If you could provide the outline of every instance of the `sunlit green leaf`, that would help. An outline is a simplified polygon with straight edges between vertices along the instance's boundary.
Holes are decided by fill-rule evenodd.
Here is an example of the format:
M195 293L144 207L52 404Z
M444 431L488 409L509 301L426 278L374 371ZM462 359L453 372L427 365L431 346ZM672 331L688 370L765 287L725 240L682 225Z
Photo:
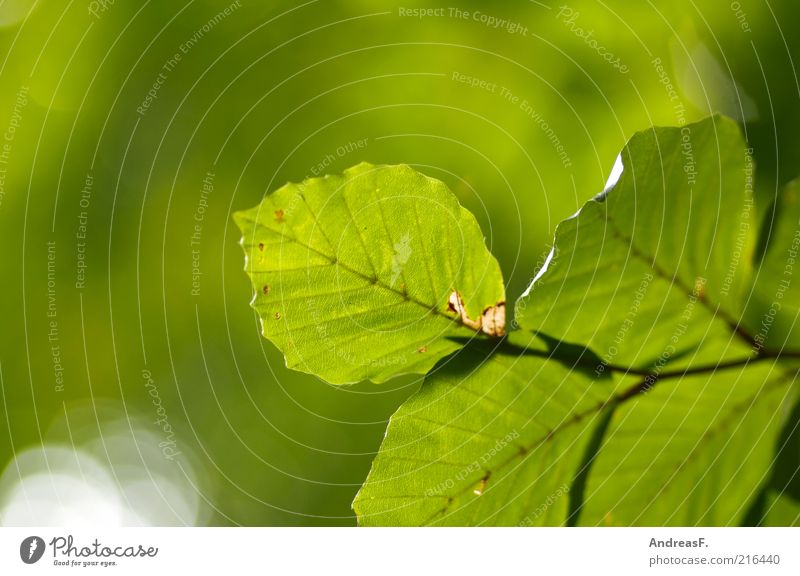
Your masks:
M300 184L290 183L266 197L258 207L236 214L247 259L245 264L255 291L253 305L261 318L263 334L281 349L290 368L317 375L332 383L347 383L367 379L380 382L399 373L426 373L438 360L462 346L455 338L470 338L477 334L502 335L505 322L505 298L502 277L496 259L487 251L482 233L473 216L461 206L443 183L416 172L408 166L373 166L364 162L341 175L310 179Z

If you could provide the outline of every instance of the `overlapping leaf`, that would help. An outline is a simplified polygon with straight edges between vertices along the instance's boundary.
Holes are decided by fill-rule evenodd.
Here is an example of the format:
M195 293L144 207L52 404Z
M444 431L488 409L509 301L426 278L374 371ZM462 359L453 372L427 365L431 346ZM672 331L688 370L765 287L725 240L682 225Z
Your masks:
M750 160L737 126L727 120L717 117L679 129L655 129L636 135L622 153L623 175L612 191L587 203L579 214L559 225L550 263L516 307L522 333L513 335L503 353L473 356L471 348L427 379L421 391L395 414L371 472L354 503L361 524L692 524L740 524L769 478L781 429L797 396L797 348L792 348L797 304L788 295L772 321L784 339L759 339L756 328L771 308L752 296L775 287L783 275L796 224L792 210L777 211L786 222L765 228L771 236L763 262L757 258ZM490 455L493 440L512 438L499 456ZM799 454L784 456L797 469Z
M482 353L469 348L443 370L428 378L423 388L392 417L389 430L371 472L353 504L361 525L560 525L576 522L592 525L633 525L738 524L767 475L781 418L780 409L792 379L768 363L684 377L668 375L649 391L642 390L639 378L606 377L596 381L588 357L568 364L553 356L536 338L517 331L510 339L514 346L500 351Z

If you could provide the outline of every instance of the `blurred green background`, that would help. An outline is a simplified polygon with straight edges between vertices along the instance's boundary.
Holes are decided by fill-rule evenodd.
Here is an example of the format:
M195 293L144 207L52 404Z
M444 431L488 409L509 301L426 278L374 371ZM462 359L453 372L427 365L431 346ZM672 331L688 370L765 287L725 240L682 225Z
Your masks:
M755 153L762 210L780 184L800 174L800 89L793 61L800 59L797 3L791 0L691 1L454 2L316 1L301 2L0 0L0 371L3 407L0 411L0 521L7 524L94 521L153 524L354 525L350 502L365 477L393 410L419 385L416 378L339 388L284 368L281 355L261 337L231 211L250 207L279 185L359 163L407 163L445 181L477 218L505 274L510 300L520 295L547 252L555 225L602 188L620 149L632 134L653 124L678 126L719 110L742 121ZM99 509L91 512L69 504L83 499ZM417 8L437 10L422 17L411 14ZM67 507L54 517L54 502Z

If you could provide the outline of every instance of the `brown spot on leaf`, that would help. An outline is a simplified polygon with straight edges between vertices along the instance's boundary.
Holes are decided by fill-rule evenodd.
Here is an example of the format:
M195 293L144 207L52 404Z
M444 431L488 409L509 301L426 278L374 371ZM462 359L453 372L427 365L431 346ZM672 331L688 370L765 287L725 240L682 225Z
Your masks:
M276 222L280 223L284 222L284 217L285 213L283 209L279 209L274 212L274 214Z
M275 315L274 314L276 320L280 320L282 316L280 312L276 312Z
M268 285L264 285L263 288L263 293L264 295L268 295L270 292L270 286Z
M265 247L263 242L262 242L258 244L258 249L263 252Z
M480 317L476 320L471 319L468 315L462 297L455 289L451 294L448 301L448 309L453 312L459 315L461 321L464 325L477 331L481 331L488 335L499 337L505 335L505 302L500 302L497 304L486 308Z
M427 352L427 348L426 346L422 346L416 351L419 353L425 353Z

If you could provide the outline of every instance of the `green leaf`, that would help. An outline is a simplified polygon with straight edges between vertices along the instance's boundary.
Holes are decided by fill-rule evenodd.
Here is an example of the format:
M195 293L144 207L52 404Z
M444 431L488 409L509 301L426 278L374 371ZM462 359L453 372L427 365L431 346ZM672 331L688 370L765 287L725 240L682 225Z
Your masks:
M775 286L778 264L753 265L756 240L748 151L735 124L722 118L716 117L686 127L654 129L635 135L622 154L623 175L612 190L588 202L578 214L558 225L551 261L516 305L516 319L523 330L511 333L498 351L476 354L472 346L427 378L421 390L394 415L374 465L354 504L360 524L487 524L738 525L770 477L776 446L796 395L798 351L760 346L750 323L741 321L756 283ZM790 227L777 225L776 245L786 247L791 241ZM797 315L787 306L789 317L780 320L791 327ZM798 455L788 456L797 471ZM793 218L788 210L778 216Z
M796 526L800 525L800 501L794 500L776 493L769 493L766 497L765 505L766 517L761 525L767 526Z
M256 208L235 214L246 256L245 268L251 278L255 294L252 304L261 319L263 334L284 353L288 367L340 384L369 379L379 383L400 373L427 373L436 362L462 346L456 339L473 338L477 332L502 336L505 320L505 293L499 265L485 247L484 238L474 217L462 207L443 182L422 175L407 166L373 166L364 162L341 175L310 179L298 184L289 183L268 196Z
M781 193L761 233L761 244L767 248L756 276L744 320L757 343L757 348L778 349L788 348L796 350L800 348L800 279L795 277L795 268L800 266L800 190L796 181L789 184Z
M723 362L752 356L755 341L739 324L753 274L752 256L756 239L752 187L747 186L746 165L752 161L737 125L719 116L680 128L655 128L635 135L621 154L623 173L613 190L588 202L575 217L566 220L557 227L552 257L546 271L517 302L515 318L521 328L543 332L556 339L581 343L594 350L607 364L657 370L700 363Z
M543 341L529 334L513 332L503 352L487 346L468 346L444 367L427 377L420 391L392 415L387 434L366 481L353 503L361 526L394 525L558 524L566 518L570 478L589 439L576 424L579 414L594 422L613 386L610 382L595 386L589 373L572 370L571 366L552 359Z

